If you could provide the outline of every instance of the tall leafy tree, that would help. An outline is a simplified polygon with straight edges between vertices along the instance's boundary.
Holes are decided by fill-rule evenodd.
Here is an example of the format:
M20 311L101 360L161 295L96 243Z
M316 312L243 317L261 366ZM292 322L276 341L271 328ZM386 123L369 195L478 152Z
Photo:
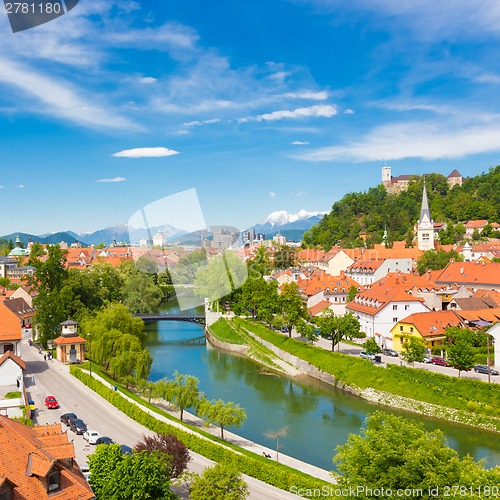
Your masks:
M246 411L238 405L232 402L225 403L223 400L211 401L205 399L200 402L198 409L198 414L206 420L207 424L214 423L220 427L221 431L221 438L224 439L224 428L233 426L240 427L246 419Z
M200 476L196 476L190 485L190 498L193 500L243 500L248 497L249 493L248 487L241 475L234 465L218 463L216 465L206 468Z
M475 462L468 456L461 459L456 451L449 447L443 434L439 429L428 433L422 424L396 416L377 411L366 418L366 428L362 430L361 435L350 434L346 444L337 447L337 452L334 458L338 471L336 477L339 487L348 487L359 488L359 498L373 498L373 491L382 489L395 491L414 490L422 489L425 495L432 488L442 493L445 487L452 485L462 485L466 489L486 484L499 484L500 470L485 470L482 463Z
M347 313L343 316L337 316L331 309L327 309L323 314L316 318L316 323L320 331L320 335L324 338L332 341L332 352L334 348L336 344L340 351L340 342L344 339L362 338L366 336L360 329L360 324L356 317L351 313Z
M450 364L458 369L459 376L460 378L461 371L468 371L475 365L475 354L473 346L473 334L467 329L463 329L456 327L448 327L446 331L447 339L447 359Z
M289 337L291 337L292 328L298 325L302 318L306 317L306 309L302 298L299 293L299 289L296 283L292 282L283 285L281 292L278 297L278 310L283 320L283 324L287 329Z
M174 374L174 379L164 384L164 390L162 394L162 398L167 400L180 411L180 420L183 421L183 413L186 408L196 408L202 396L198 387L199 380L193 376L181 374L176 371Z
M424 357L426 353L426 345L422 340L412 336L403 336L402 348L401 355L402 359L409 363L414 364L414 362L420 362Z

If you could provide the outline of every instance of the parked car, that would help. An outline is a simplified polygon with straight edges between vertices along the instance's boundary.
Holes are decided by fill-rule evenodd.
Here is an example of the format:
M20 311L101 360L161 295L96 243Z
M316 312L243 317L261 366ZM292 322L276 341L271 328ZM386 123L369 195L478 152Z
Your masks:
M88 430L83 433L83 439L89 443L95 445L100 436L98 432L94 430Z
M44 402L47 409L55 409L59 408L59 404L57 400L53 395L50 395L45 398Z
M444 358L440 357L434 357L431 359L431 363L437 365L442 366L449 367L450 365Z
M114 444L114 442L111 438L103 436L100 436L96 441L96 445L104 444L107 445Z
M66 413L62 415L61 415L60 419L61 423L63 423L67 426L71 425L70 424L70 421L78 418L76 414L74 413Z
M384 348L382 352L384 353L382 354L393 357L399 357L398 352L392 349Z
M361 358L372 360L372 361L375 360L375 355L371 353L369 353L364 350L361 350L359 354Z
M121 446L120 444L120 449L123 455L129 455L133 453L133 449L131 447L122 444Z
M430 356L424 356L422 360L423 363L428 363L428 364L432 363L432 357Z
M77 418L72 420L71 419L69 426L71 430L77 434L83 434L87 429L87 427L83 420Z
M490 374L491 375L499 375L499 371L486 365L475 365L473 369L477 373L488 374L488 370Z

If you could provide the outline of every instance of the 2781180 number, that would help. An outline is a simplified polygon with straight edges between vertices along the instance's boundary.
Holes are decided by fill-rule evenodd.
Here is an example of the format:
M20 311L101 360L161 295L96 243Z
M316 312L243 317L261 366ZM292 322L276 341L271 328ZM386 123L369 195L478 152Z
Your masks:
M57 2L52 3L50 2L35 2L19 2L5 3L7 14L61 14L61 4Z

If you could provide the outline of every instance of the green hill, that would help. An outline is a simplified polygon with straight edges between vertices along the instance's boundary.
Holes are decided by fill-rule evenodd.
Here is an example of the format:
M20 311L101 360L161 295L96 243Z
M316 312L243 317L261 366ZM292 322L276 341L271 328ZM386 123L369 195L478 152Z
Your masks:
M310 230L304 234L303 241L307 246L320 245L328 249L337 243L347 247L360 245L359 232L368 232L368 244L381 242L385 226L387 228L389 241L407 240L411 242L413 227L419 216L423 185L423 178L416 175L406 191L399 194L389 194L382 185L372 188L365 192L349 193L332 206L332 211ZM486 219L492 222L500 222L500 165L482 174L464 181L463 185L449 188L446 177L440 174L430 174L425 176L432 219L436 221L450 222L454 224L469 220Z

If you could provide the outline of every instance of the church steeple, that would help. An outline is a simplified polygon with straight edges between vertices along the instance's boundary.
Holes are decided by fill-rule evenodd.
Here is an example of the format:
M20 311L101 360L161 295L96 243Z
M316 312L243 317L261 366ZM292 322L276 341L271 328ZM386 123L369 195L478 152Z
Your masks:
M425 179L424 178L424 182L422 199L420 215L420 222L429 221L431 221L430 211L428 201L426 189Z
M426 251L434 249L434 223L431 217L427 195L426 188L425 179L424 177L424 182L420 215L417 227L417 232L418 250Z

